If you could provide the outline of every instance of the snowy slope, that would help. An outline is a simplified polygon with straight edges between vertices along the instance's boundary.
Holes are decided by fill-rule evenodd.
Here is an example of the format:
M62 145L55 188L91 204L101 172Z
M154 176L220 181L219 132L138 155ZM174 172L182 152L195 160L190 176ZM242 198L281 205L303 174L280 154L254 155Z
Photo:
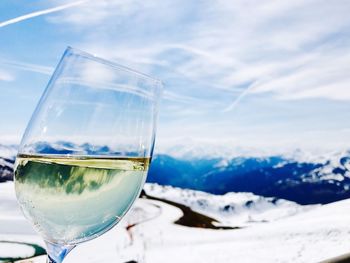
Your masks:
M147 194L176 202L190 207L195 211L208 215L216 219L225 224L236 226L246 226L244 225L260 222L267 222L276 220L296 214L313 208L316 206L302 206L290 201L274 198L267 198L249 193L228 193L224 195L215 195L203 192L166 186L162 186L157 184L146 184L144 188Z
M238 230L229 230L223 231L200 229L192 229L165 223L169 218L160 218L153 222L147 222L139 233L146 241L147 245L146 262L164 262L165 258L169 263L181 261L185 263L202 262L235 262L240 263L247 262L264 262L269 263L278 262L309 263L316 262L348 252L350 247L348 243L350 227L348 223L350 219L350 215L344 215L344 210L350 209L350 201L346 200L341 202L324 206L302 214L271 223L259 224ZM170 214L171 207L165 205L161 207Z
M346 200L312 208L295 215L278 217L278 220L262 223L251 223L243 228L234 230L217 230L186 227L174 224L177 219L182 216L181 210L173 206L160 201L140 199L120 225L101 237L81 245L68 256L65 263L82 262L96 262L103 263L108 262L123 263L134 260L140 263L173 263L177 262L190 263L202 262L207 263L223 263L232 262L239 263L252 262L273 263L277 262L312 263L346 253L350 250L350 246L348 242L350 235L350 213L346 213L350 208L350 200ZM39 237L35 235L21 215L16 204L12 183L0 184L0 240L12 240L32 242L42 245ZM0 243L0 256L18 254L25 255L29 253L28 248L19 245L10 247ZM169 199L175 198L180 202L190 202L187 200L181 200L182 196L186 196L181 189L168 189ZM236 196L234 202L239 203L245 202L245 194ZM125 226L139 223L127 233ZM33 262L45 262L44 257L40 257ZM203 193L190 193L201 197ZM159 188L152 193L161 192ZM211 209L213 213L217 209Z

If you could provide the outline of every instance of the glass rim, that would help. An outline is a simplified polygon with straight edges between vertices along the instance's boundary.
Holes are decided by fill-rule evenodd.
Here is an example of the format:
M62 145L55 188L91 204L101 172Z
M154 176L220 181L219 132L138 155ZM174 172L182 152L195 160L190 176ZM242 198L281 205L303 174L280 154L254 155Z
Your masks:
M160 79L153 77L149 75L122 65L116 62L106 59L94 54L89 53L78 48L73 47L71 46L67 46L65 51L64 54L68 52L79 55L80 56L97 62L108 66L134 74L141 78L149 80L156 83L159 89L163 88L163 83Z

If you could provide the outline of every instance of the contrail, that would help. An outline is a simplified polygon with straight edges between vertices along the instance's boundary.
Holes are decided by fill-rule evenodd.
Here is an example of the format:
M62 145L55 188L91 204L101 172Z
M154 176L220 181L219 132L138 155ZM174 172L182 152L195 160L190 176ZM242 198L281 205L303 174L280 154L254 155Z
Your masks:
M80 5L88 1L89 0L82 0L84 1L79 1L63 5L52 8L47 9L31 13L14 18L3 22L0 22L0 28L3 27L7 26L11 24L17 23L31 18L43 15L56 12L73 7L74 6Z
M39 65L26 63L20 62L15 61L5 60L0 59L0 64L10 67L19 69L23 70L28 71L39 73L47 75L51 75L54 69L55 68Z
M252 88L256 87L260 83L256 81L249 86L242 92L239 95L230 105L223 110L223 112L227 112L230 111L235 108L238 104L249 92Z

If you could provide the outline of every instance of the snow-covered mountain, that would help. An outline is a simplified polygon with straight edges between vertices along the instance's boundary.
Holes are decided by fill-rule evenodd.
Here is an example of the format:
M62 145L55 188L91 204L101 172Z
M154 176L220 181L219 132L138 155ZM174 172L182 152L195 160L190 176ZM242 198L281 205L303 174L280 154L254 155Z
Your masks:
M14 161L13 159L9 159L0 157L0 182L11 180L12 180L13 174L13 169Z
M13 174L13 168L15 156L17 152L17 147L13 145L8 146L2 145L0 143L0 182L11 180L12 180Z
M294 201L301 204L323 204L343 199L350 198L350 151L346 150L335 152L315 153L299 150L277 155L259 154L254 155L251 150L239 150L242 154L232 154L236 149L231 151L229 156L229 147L215 147L210 154L202 154L206 150L195 147L189 149L180 145L169 150L174 156L166 154L156 154L153 159L148 178L148 182L203 191L214 194L224 194L230 192L248 192L267 197L274 197ZM97 146L86 143L79 145L67 142L58 142L51 144L42 142L33 146L36 152L48 154L121 154L106 146ZM5 155L0 164L0 181L11 179L12 164L16 148L12 146L0 146L0 158Z
M149 183L144 186L147 195L155 198L140 199L125 219L114 229L97 239L81 245L68 256L66 262L94 261L99 262L150 262L155 263L167 261L188 263L199 262L253 262L318 262L348 252L348 247L344 240L348 239L350 231L349 222L350 217L345 213L350 207L349 199L326 205L299 205L326 203L350 197L349 191L350 181L350 151L332 152L320 155L311 154L298 150L288 154L272 155L263 155L221 156L217 154L205 156L174 156L159 154L154 156L148 179ZM30 256L33 249L24 244L37 244L43 248L42 240L36 235L20 213L15 199L13 182L0 183L0 236L3 243L0 243L0 260L9 256ZM61 154L77 151L88 154L99 152L109 153L112 149L102 146L97 147L86 144L78 146L59 143L55 145L41 144L36 146L39 151ZM0 174L0 178L11 179L16 146L0 147ZM179 217L195 220L176 204L187 207L200 216L216 220L211 222L218 228L192 227L179 224ZM16 250L2 249L4 243L9 246L14 239ZM39 262L45 262L44 257L39 257ZM280 252L275 254L277 246ZM104 253L95 253L96 249ZM191 188L199 191L183 188Z
M328 203L343 199L350 198L350 151L343 151L311 158L307 153L303 158L300 152L296 155L280 155L264 157L234 157L230 159L217 157L216 158L192 159L181 159L166 155L158 155L154 158L147 181L164 185L170 185L183 188L189 188L203 191L215 194L224 194L228 192L249 192L268 197L276 197L294 201L303 204L307 204Z
M243 226L259 222L270 222L294 215L306 211L315 207L314 205L308 206L301 206L294 202L281 199L258 196L251 193L227 193L223 195L215 195L199 191L184 189L168 186L163 186L156 184L150 184L148 183L143 187L147 194L153 196L185 205L189 207L194 211L208 215L216 219L225 225L238 226Z

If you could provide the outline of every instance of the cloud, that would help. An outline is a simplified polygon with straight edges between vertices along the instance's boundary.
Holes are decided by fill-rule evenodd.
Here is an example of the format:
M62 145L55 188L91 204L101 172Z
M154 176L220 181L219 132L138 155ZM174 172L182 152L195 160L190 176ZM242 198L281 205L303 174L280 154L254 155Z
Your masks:
M350 100L350 89L345 88L350 84L348 75L350 64L348 54L350 50L349 37L350 18L347 12L350 7L350 3L342 0L336 5L326 1L317 0L307 1L278 2L271 0L232 1L228 0L204 1L193 3L189 1L179 1L176 5L171 1L152 0L145 3L131 0L125 1L111 0L87 3L74 10L67 10L50 18L50 22L73 24L72 30L84 31L85 38L79 43L85 48L112 59L117 60L156 75L164 81L169 92L178 96L192 97L197 100L202 100L203 104L217 106L220 101L221 106L218 110L231 110L250 89L249 94L269 93L277 99L295 99L322 98L334 100Z
M332 129L327 136L320 134L317 144L346 140L345 134L340 140L337 136L339 129L346 128L346 115L350 98L350 55L350 28L350 1L340 0L336 4L321 0L274 1L270 0L213 0L187 1L155 0L143 1L135 0L70 1L51 0L44 3L41 10L4 22L8 25L43 15L43 19L29 30L26 23L21 24L25 32L35 37L22 36L21 43L26 46L24 50L17 50L19 46L3 46L21 57L36 54L38 46L32 44L43 39L50 53L44 52L38 58L44 65L31 64L19 60L0 60L0 79L9 81L15 77L17 82L10 84L17 89L24 87L29 77L33 87L41 87L43 79L34 74L25 74L20 79L21 70L50 76L55 68L44 66L51 64L55 51L67 43L81 49L161 79L166 84L160 111L160 135L167 139L177 136L182 137L209 138L215 143L219 139L234 139L233 145L240 141L243 145L257 145L261 148L276 143L276 148L294 142L299 136L301 144L312 141L314 130ZM87 81L109 82L110 74L94 68L93 73L87 72ZM34 108L34 97L39 90L29 87L19 93L27 95L25 107L31 100ZM56 6L53 11L46 6ZM9 100L21 99L19 95ZM302 135L306 131L310 131L310 135Z
M91 1L81 6L77 12L67 12L63 15L59 15L49 18L50 21L54 23L68 23L83 27L95 25L103 23L106 19L110 18L113 11L116 20L119 20L119 16L131 15L134 10L140 8L141 4L134 0L127 0L123 1L117 0L101 0L99 1ZM54 1L54 3L58 3L60 1Z
M75 2L63 5L57 6L53 8L46 9L34 12L24 15L14 18L1 22L0 23L0 28L23 21L36 17L52 13L56 12L73 7L82 4L88 1L78 1L76 2Z
M54 68L46 66L28 63L11 60L8 60L0 59L0 65L4 65L3 66L17 69L27 71L38 73L46 75L51 75L53 72Z
M14 133L10 134L4 134L0 133L0 145L17 145L19 144L21 139L21 135L17 133L15 135ZM5 157L4 155L7 155L2 152L2 156ZM12 156L12 151L11 153L11 158Z
M0 81L5 81L9 82L15 80L15 76L9 72L5 71L0 69Z

